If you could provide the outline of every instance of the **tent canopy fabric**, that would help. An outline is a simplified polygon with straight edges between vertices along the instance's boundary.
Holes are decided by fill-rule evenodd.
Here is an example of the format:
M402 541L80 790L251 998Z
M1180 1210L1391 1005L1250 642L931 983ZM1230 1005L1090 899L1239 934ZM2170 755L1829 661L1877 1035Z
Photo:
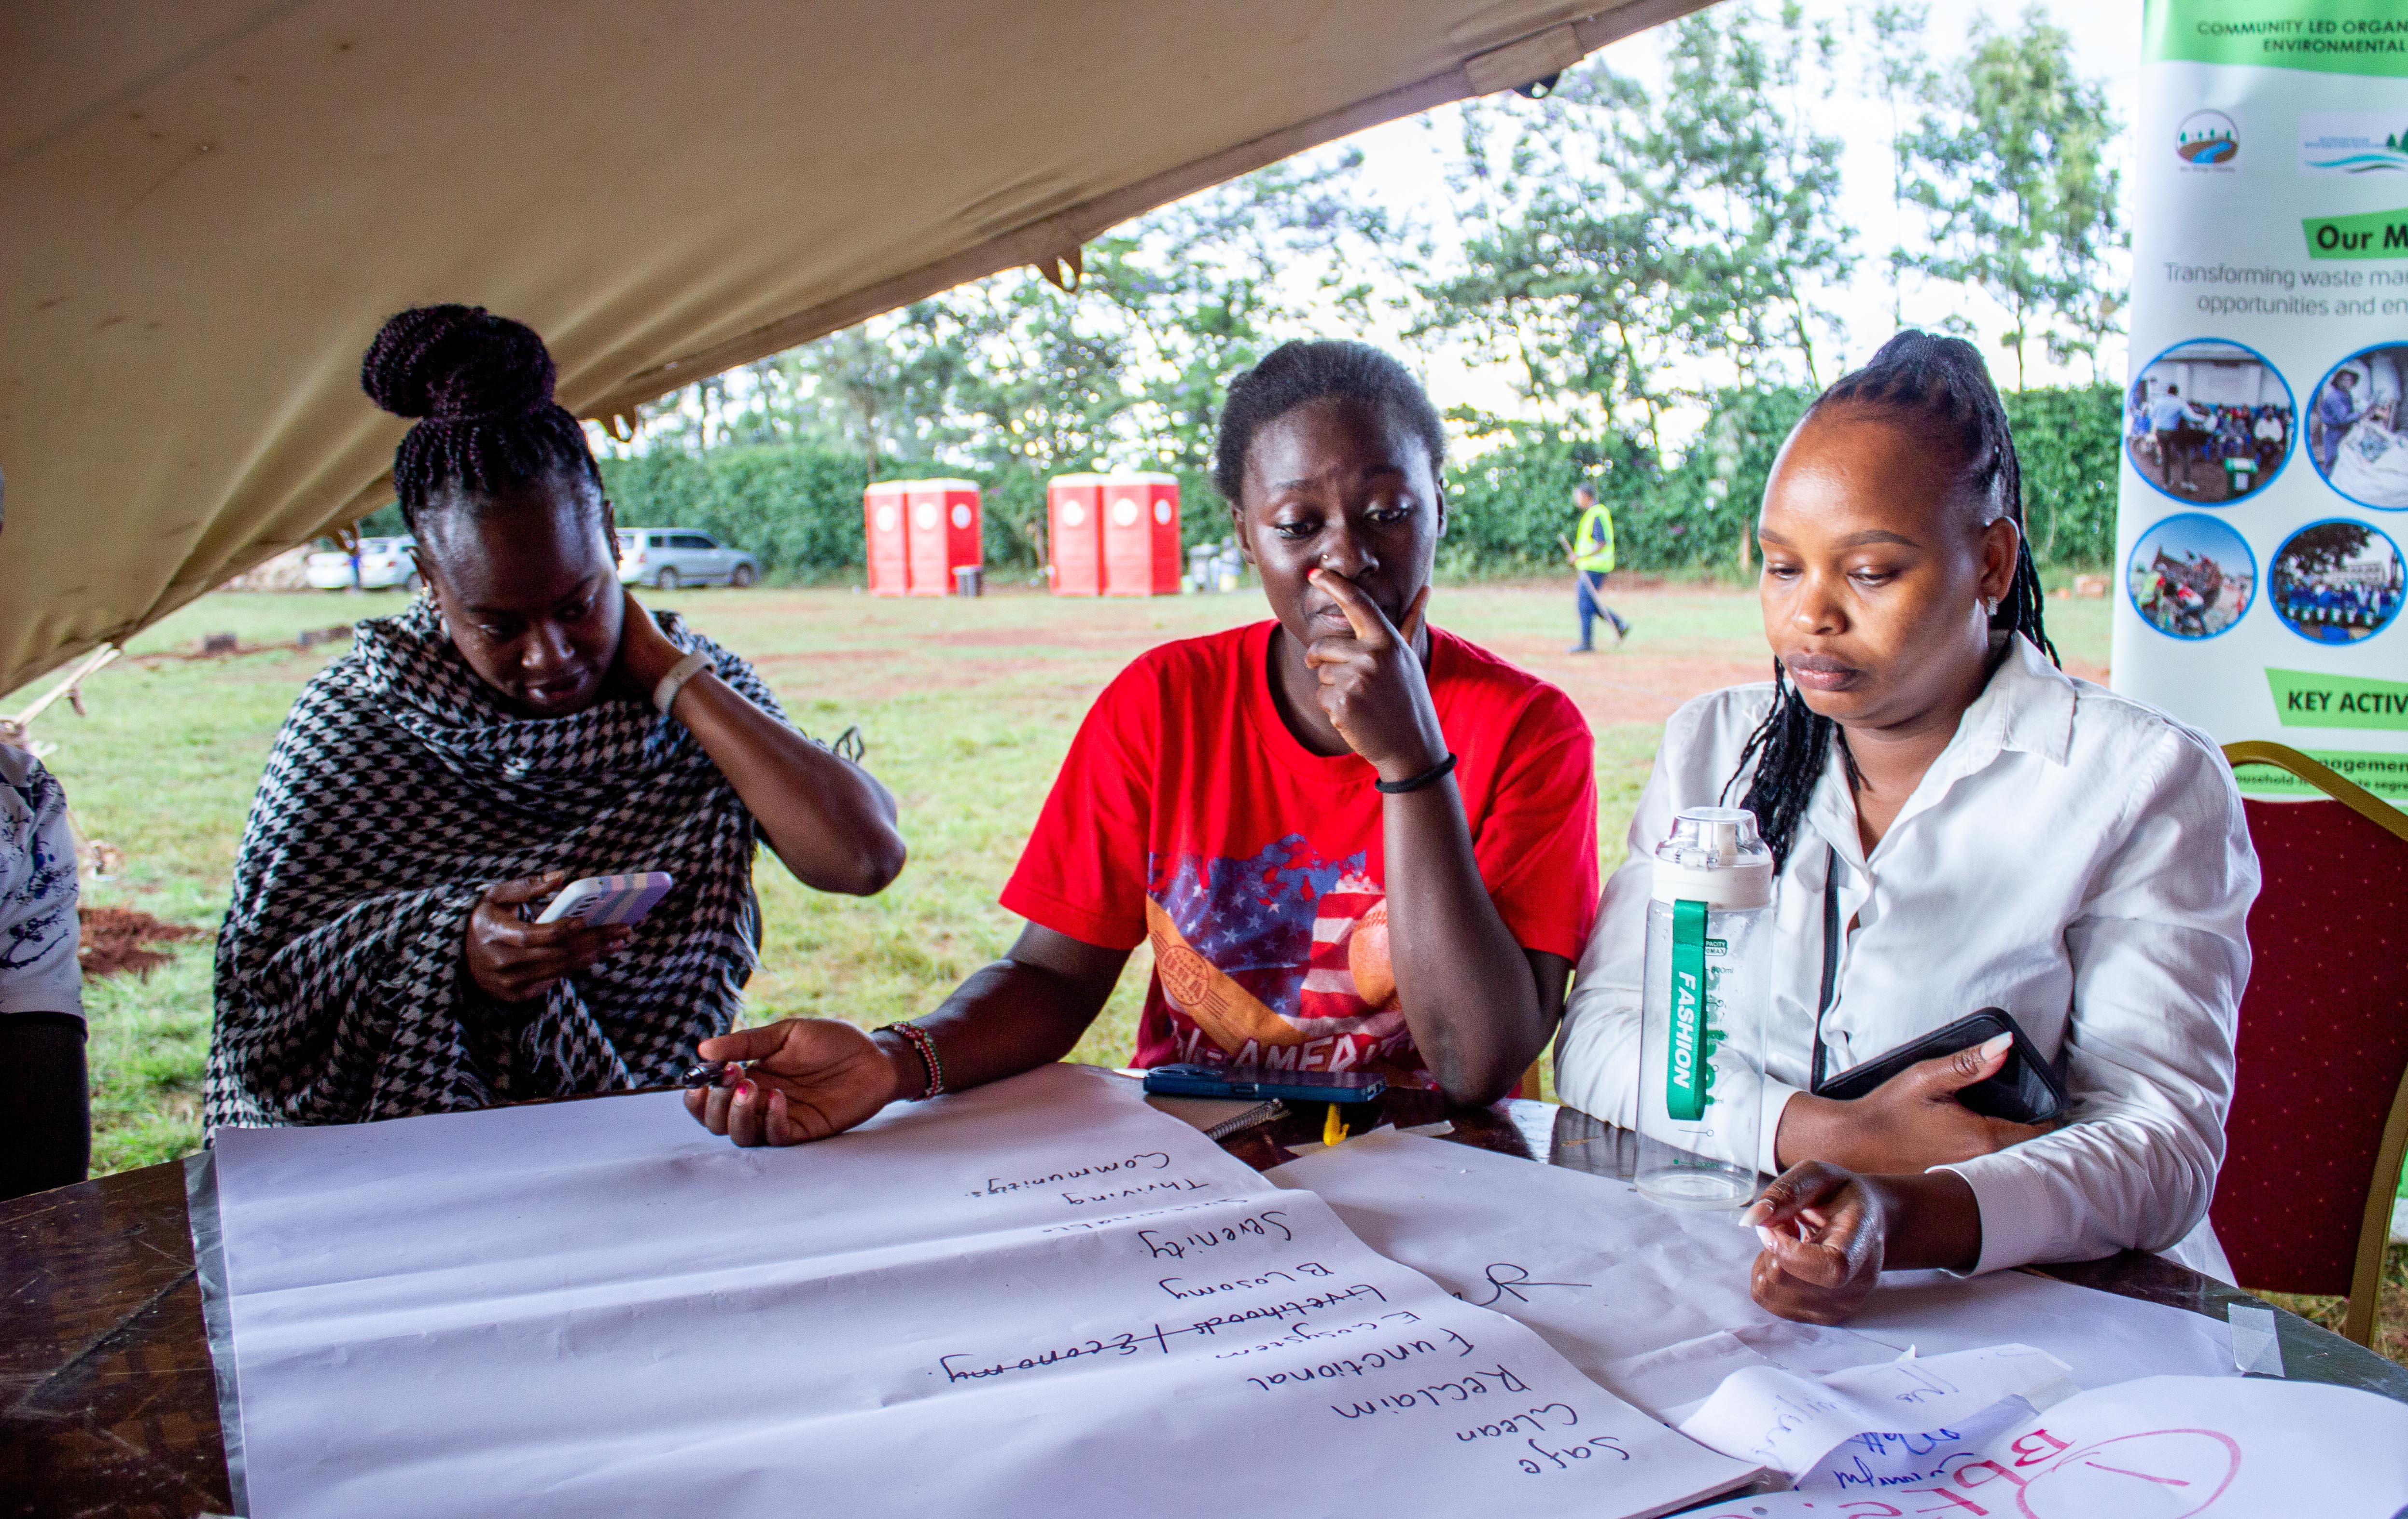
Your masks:
M1692 0L1229 0L1209 7L1083 0L1024 4L600 0L569 7L522 0L88 0L0 11L10 89L0 93L0 471L7 488L0 556L0 692L146 624L246 568L376 508L403 423L374 410L356 385L359 356L384 316L416 302L478 303L533 324L555 352L563 405L605 419L683 385L996 270L1063 258L1108 227L1184 194L1384 120L1546 77L1615 38L1700 7Z

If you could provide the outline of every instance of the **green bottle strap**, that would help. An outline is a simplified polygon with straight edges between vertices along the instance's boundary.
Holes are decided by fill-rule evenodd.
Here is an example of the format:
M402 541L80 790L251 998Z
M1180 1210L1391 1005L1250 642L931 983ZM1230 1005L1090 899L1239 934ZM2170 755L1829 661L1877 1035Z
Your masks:
M1672 949L1670 967L1670 1023L1666 1096L1669 1114L1675 1121L1693 1122L1703 1117L1707 1102L1706 934L1708 908L1704 902L1677 900L1673 903Z

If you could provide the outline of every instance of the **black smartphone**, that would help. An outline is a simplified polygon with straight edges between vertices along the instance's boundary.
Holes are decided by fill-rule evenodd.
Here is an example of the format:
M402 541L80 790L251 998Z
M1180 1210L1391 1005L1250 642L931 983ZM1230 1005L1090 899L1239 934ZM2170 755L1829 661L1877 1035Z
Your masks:
M1207 1097L1284 1099L1347 1104L1371 1101L1386 1090L1385 1078L1373 1073L1276 1070L1258 1067L1214 1066L1200 1064L1176 1064L1151 1068L1144 1076L1144 1088L1148 1093Z
M2003 1010L1989 1007L1827 1079L1814 1094L1843 1100L1864 1096L1912 1065L1980 1045L2004 1032L2014 1039L2005 1066L1995 1075L1959 1090L1956 1096L1969 1111L2022 1124L2043 1124L2059 1117L2069 1102L2060 1078L2012 1016Z

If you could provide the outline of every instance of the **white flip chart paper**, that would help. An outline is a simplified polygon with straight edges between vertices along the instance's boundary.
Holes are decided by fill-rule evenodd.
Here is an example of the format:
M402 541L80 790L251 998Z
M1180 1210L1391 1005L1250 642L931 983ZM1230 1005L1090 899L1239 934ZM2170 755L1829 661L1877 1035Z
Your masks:
M2166 1376L2146 1378L2076 1396L1947 1459L1945 1469L1922 1481L1870 1487L1751 1495L1700 1508L1684 1519L1899 1519L1932 1515L1962 1519L2392 1519L2408 1501L2408 1406L2357 1390L2295 1382Z
M1057 1067L932 1103L897 1106L850 1135L790 1150L738 1150L694 1126L674 1093L319 1129L221 1132L216 1157L252 1516L982 1513L1336 1513L1404 1494L1453 1514L1655 1514L1727 1488L1754 1469L1699 1447L1589 1383L1516 1323L1464 1305L1357 1242L1316 1197L1274 1189L1185 1125L1148 1110L1132 1083L1083 1068Z
M1737 1370L1680 1428L1691 1437L1723 1453L1790 1473L1799 1487L1872 1487L1941 1471L1951 1451L1975 1448L1990 1438L2077 1393L2062 1363L2028 1346L2008 1345L1925 1358L1908 1357L1811 1378L1763 1367Z
M1759 1246L1727 1213L1662 1209L1627 1182L1382 1130L1265 1173L1275 1182L1314 1190L1370 1248L1423 1272L1465 1299L1525 1322L1584 1371L1656 1412L1712 1390L1688 1384L1670 1397L1663 1384L1639 1386L1623 1374L1641 1357L1723 1332L1770 1329L1783 1324L1748 1297L1748 1271ZM1891 1353L1912 1347L1928 1355L2018 1341L2067 1363L2077 1384L2093 1388L2152 1373L2233 1374L2228 1333L2215 1320L2016 1271L1965 1280L1932 1271L1889 1275L1845 1328Z

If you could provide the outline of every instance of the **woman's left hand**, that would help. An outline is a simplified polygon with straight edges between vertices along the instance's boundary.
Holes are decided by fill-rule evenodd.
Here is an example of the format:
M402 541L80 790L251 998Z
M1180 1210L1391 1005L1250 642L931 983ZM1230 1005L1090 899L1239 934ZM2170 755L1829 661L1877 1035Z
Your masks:
M685 654L666 636L632 594L624 593L623 626L613 670L624 686L649 703L658 683Z
M1741 1218L1756 1227L1763 1247L1751 1270L1751 1296L1761 1308L1787 1320L1834 1326L1846 1320L1873 1290L1883 1268L1890 1220L1879 1191L1868 1179L1821 1162L1809 1161L1782 1173Z
M1305 651L1305 662L1320 678L1320 704L1350 748L1374 766L1383 781L1396 782L1422 774L1442 762L1448 752L1418 655L1429 590L1426 584L1408 608L1401 630L1354 583L1336 572L1312 570L1312 581L1336 600L1350 624L1351 636L1316 638Z

